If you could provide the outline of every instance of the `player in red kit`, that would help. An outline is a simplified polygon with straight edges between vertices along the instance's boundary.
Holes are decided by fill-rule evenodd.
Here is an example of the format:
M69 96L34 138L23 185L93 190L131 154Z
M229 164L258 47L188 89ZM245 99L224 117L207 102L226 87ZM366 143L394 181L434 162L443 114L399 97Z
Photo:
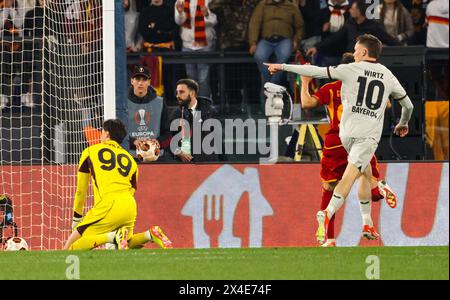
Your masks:
M323 190L321 208L323 210L327 207L331 199L335 187L341 179L348 164L348 154L343 146L339 137L339 129L342 110L341 93L342 81L336 81L326 84L319 89L315 94L311 96L308 88L312 78L302 76L302 89L301 93L302 107L307 109L322 105L327 107L330 123L330 128L325 136L323 154L321 161L321 174ZM373 174L371 196L372 194L372 201L378 201L384 198L390 207L395 208L396 206L397 198L393 192L384 180L379 181L380 176L377 161L374 155L371 160L372 176ZM321 246L328 247L336 246L334 231L334 216L330 220L327 233L326 242ZM342 60L342 64L354 62L352 53L344 53ZM378 239L379 235L375 230L368 237L372 239Z

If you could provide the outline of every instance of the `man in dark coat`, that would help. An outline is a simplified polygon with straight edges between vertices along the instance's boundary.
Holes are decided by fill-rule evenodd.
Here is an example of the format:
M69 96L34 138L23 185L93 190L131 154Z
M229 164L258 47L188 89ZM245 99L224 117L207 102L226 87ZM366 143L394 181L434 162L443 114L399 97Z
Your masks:
M176 160L183 162L210 162L218 160L218 155L217 148L222 145L211 145L211 149L204 149L202 140L212 132L200 130L205 121L212 118L214 113L210 99L197 96L199 91L199 86L196 81L189 79L182 79L177 82L176 97L179 105L172 115L171 130L172 134L171 151L174 155ZM208 151L212 149L217 149L213 151ZM176 124L173 122L179 122Z

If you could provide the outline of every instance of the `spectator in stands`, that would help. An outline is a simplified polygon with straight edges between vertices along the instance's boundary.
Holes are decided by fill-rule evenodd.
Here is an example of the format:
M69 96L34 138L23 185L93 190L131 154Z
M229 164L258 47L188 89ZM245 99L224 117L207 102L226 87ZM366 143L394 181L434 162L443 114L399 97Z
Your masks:
M426 106L426 140L432 148L435 160L449 160L449 92L449 63L448 59L428 59L426 65L428 77L432 83L436 94L434 99L444 101L427 101ZM427 5L426 14L428 29L426 40L426 46L431 49L436 48L449 48L449 4L448 0L434 0Z
M326 0L294 0L294 3L298 2L297 3L304 19L305 26L304 35L303 39L300 44L300 49L304 55L308 50L321 41L322 35L322 30L326 23L327 25L326 15L324 12L327 8L327 4Z
M349 0L328 0L327 7L324 12L325 14L325 19L328 21L323 25L323 30L324 35L331 34L340 30L344 26L345 22L349 19L350 15L349 10L351 6Z
M432 147L435 160L449 160L449 63L448 59L428 58L426 64L427 71L426 73L435 91L434 100L444 100L442 101L426 101L426 141ZM426 17L428 25L428 30L426 40L426 45L429 49L429 53L433 53L433 48L449 48L449 4L448 0L432 0L426 8Z
M428 25L427 42L426 46L429 48L449 48L449 4L448 0L434 0L428 4L426 12ZM427 62L428 75L437 91L437 96L439 99L448 100L449 94L449 64L448 60L435 59Z
M12 76L15 73L20 74L21 56L20 52L22 43L19 39L22 35L22 30L25 12L23 0L3 0L0 4L0 34L1 46L0 50L1 72L0 99L0 109L6 108L10 100L10 97L18 93L20 82L20 78Z
M248 51L248 26L253 12L259 1L260 0L211 0L209 4L209 9L218 17L218 26L219 48L228 51Z
M135 1L131 0L123 0L123 2L125 13L125 36L126 42L127 52L135 52L139 51L142 45L142 38L138 34L138 28L139 12L136 11L136 5Z
M131 79L131 88L129 92L128 103L128 114L129 118L128 129L130 152L136 158L136 148L141 146L144 141L150 140L158 142L162 150L159 160L164 160L167 158L165 150L169 147L170 137L170 132L169 128L167 107L162 98L157 96L155 91L151 86L149 70L144 66L136 66Z
M259 0L211 0L209 4L209 8L218 17L218 25L217 30L220 49L225 52L244 52L248 51L248 27L251 16ZM248 102L249 94L249 87L255 84L253 82L258 76L259 72L253 64L244 66L241 64L225 64L225 96L227 104L234 103L241 104L241 109L246 109L242 106ZM258 99L259 95L254 95L254 99ZM238 76L244 72L245 76Z
M171 118L171 122L180 122L176 130L172 132L171 150L177 161L184 162L204 162L217 161L219 156L215 153L207 154L203 146L203 139L212 133L203 130L200 132L194 131L194 122L199 122L201 127L205 121L212 118L214 114L210 99L198 96L199 92L199 86L193 79L182 79L177 82L176 94L179 107L174 112ZM221 147L221 145L210 145L213 147ZM200 133L200 137L195 135ZM197 153L198 149L201 152Z
M181 26L182 51L187 52L209 52L215 50L216 34L214 27L217 23L217 16L209 10L209 4L210 0L178 0L175 4L175 22ZM210 64L198 63L200 64L186 64L186 72L188 77L199 83L201 96L211 97L210 80Z
M157 50L167 49L174 50L175 46L174 42L176 33L178 29L174 19L173 8L165 2L169 0L150 0L151 5L143 10L139 17L139 32L144 40L144 48L157 48Z
M44 32L44 10L45 0L36 0L34 8L26 13L23 28L24 47L23 56L23 75L24 83L22 89L21 101L25 106L32 107L34 106L33 93L38 94L42 91L42 85L40 83L42 79L42 47Z
M167 104L176 105L176 101L173 92L176 87L176 81L181 77L179 67L180 66L174 65L163 64L163 58L160 56L155 56L151 54L153 51L164 52L175 50L175 41L178 27L174 20L173 6L168 5L169 0L149 0L150 6L142 10L139 19L139 32L144 41L143 45L145 50L150 54L140 62L147 65L150 68L160 70L162 72L154 72L152 78L152 85L157 91L159 95L164 95Z
M25 16L23 28L23 36L26 38L43 38L44 22L44 8L45 0L36 0L36 2L33 9L28 11Z
M408 39L412 38L414 34L414 27L413 23L412 18L409 12L403 5L399 0L384 0L384 3L379 5L380 17L380 22L383 26L387 33L398 40L401 44L407 44Z
M321 11L325 22L322 27L322 40L326 38L340 30L345 24L345 23L350 17L349 8L350 10L351 2L348 0L327 0L327 7ZM326 49L322 49L320 55L313 56L315 64L325 66L339 64L341 57L341 53L345 52L345 48L346 46L345 41L341 41L341 42L330 47ZM314 47L309 47L309 49Z
M2 0L0 3L0 38L3 38L7 36L16 35L21 35L21 30L23 25L25 12L24 4L23 0Z
M372 34L381 40L384 44L388 45L397 46L401 45L397 40L388 34L378 22L373 19L367 19L366 12L369 6L365 0L355 0L352 5L350 11L351 17L339 31L331 35L327 38L323 40L313 48L308 51L308 55L315 55L319 52L321 52L325 49L330 49L343 42L345 43L345 51L353 52L354 45L358 36L364 34Z
M287 0L261 0L255 9L250 21L249 28L249 43L250 47L249 51L254 57L260 71L262 84L260 102L263 109L265 102L265 98L263 92L263 87L266 82L270 82L276 84L282 84L283 76L285 76L284 72L280 72L274 75L270 75L267 68L264 63L270 61L270 57L275 54L275 63L287 63L294 50L295 52L303 38L304 30L304 21L299 9L295 4Z
M427 7L426 13L428 25L427 41L426 46L430 48L449 48L449 0L432 0Z
M426 28L426 17L425 10L422 4L422 0L414 0L412 4L411 10L410 10L414 28L414 33L412 37L407 41L408 45L426 45L426 37L427 33Z
M103 58L101 49L103 49L103 24L102 19L103 12L102 10L103 0L87 0L80 3L82 6L82 14L80 20L71 20L77 22L81 22L82 26L78 37L74 37L73 43L73 48L76 52L71 54L76 56L78 44L76 43L81 43L82 56L86 62L100 62ZM91 95L89 101L95 105L101 105L102 101L102 93L103 89L101 84L89 84L85 87L87 95ZM81 73L82 78L86 78L86 82L99 82L99 72L92 72L92 68L78 68L85 73ZM80 26L72 23L72 25L69 25L75 32L79 30ZM74 94L75 100L78 96L78 90ZM70 19L70 17L66 15L66 19Z

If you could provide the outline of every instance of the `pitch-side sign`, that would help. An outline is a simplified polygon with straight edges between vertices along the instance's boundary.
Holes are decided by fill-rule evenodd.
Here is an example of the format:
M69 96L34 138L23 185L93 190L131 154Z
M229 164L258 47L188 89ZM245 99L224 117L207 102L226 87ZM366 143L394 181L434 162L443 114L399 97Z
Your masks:
M159 224L174 242L175 247L207 248L212 247L263 247L286 246L317 246L314 235L316 227L315 215L320 206L321 196L320 167L317 163L267 166L253 165L156 165L141 165L140 187L136 195L139 204L137 231L146 229L150 225ZM449 163L391 163L380 165L381 172L398 196L399 202L395 209L390 208L383 200L373 204L372 213L375 223L382 237L380 241L369 242L361 240L362 223L355 188L351 191L344 208L338 212L336 230L338 246L375 245L397 246L430 245L449 245L449 188L448 181Z

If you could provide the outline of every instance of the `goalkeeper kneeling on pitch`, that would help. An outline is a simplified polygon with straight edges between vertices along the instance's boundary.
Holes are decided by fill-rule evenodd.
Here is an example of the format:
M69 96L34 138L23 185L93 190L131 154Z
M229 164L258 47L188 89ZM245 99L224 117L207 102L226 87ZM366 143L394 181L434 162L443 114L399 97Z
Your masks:
M137 212L134 194L137 187L138 173L138 166L132 156L124 149L120 145L127 134L124 124L120 120L112 119L104 122L102 132L101 143L87 148L82 153L78 167L77 186L74 202L74 214L72 226L73 231L63 248L67 250L85 250L92 249L107 243L114 243L118 249L139 248L149 241L156 242L161 248L172 248L172 244L158 226L151 227L148 231L134 235L133 233ZM94 205L83 218L82 214L91 177L94 195Z

